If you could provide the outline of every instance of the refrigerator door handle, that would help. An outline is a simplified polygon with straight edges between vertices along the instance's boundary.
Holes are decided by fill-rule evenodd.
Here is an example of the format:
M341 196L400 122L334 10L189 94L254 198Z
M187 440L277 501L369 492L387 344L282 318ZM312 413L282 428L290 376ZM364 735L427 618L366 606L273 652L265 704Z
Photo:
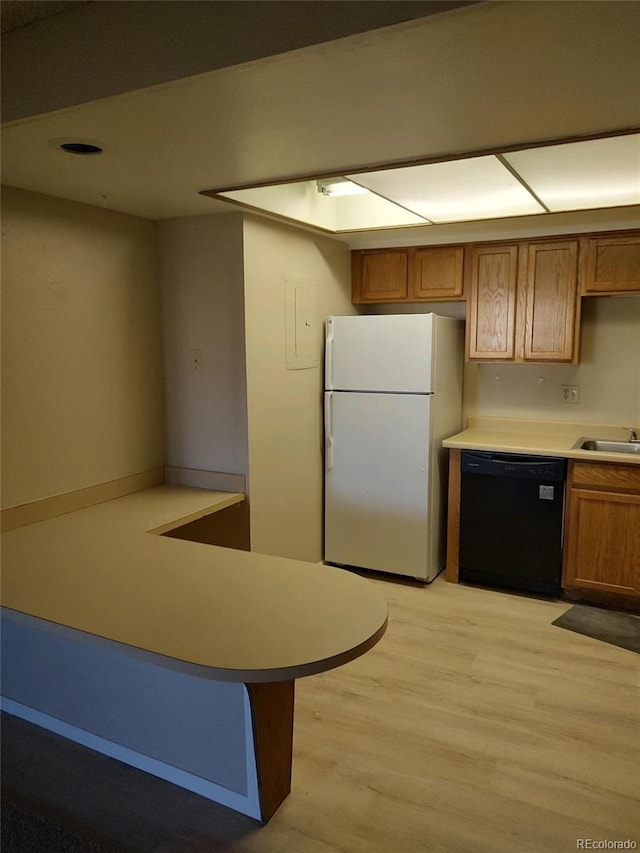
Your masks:
M331 323L328 327L326 340L325 353L325 388L333 388L332 365L333 337L333 326Z
M333 438L332 429L333 425L332 420L332 406L333 392L326 392L325 397L325 424L326 446L326 470L331 470L333 467Z

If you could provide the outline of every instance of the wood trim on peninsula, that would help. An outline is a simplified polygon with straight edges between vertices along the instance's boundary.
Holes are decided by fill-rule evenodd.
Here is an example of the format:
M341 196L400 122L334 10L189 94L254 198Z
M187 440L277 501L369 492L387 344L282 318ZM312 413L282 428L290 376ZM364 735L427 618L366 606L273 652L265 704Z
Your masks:
M261 814L261 820L266 823L291 791L295 681L289 681L245 684L250 702Z
M459 583L459 549L460 517L461 453L460 449L450 448L449 467L448 521L447 534L447 548L446 571L445 576L447 581L453 583Z

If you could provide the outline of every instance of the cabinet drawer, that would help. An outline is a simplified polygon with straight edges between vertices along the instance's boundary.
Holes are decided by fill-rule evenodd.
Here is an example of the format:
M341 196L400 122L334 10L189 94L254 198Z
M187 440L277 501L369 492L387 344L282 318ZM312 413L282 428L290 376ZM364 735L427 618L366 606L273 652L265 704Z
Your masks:
M572 466L571 483L572 487L583 487L593 489L601 488L629 493L640 493L640 465L621 465L613 463L596 463L575 461Z

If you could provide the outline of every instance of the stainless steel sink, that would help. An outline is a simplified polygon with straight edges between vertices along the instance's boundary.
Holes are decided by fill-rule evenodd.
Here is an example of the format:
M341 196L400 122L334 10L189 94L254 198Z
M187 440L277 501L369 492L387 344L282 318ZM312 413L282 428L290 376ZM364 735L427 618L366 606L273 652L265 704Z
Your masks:
M640 442L636 443L622 440L618 441L612 440L605 440L586 438L579 439L574 446L574 449L578 449L591 451L610 452L629 454L640 454Z

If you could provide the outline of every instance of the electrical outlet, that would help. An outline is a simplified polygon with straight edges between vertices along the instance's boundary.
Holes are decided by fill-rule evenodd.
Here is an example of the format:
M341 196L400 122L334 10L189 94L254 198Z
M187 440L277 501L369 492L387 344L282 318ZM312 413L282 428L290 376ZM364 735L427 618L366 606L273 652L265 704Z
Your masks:
M562 398L564 402L571 403L579 403L579 386L569 385L561 385L562 393Z
M197 349L193 349L191 352L191 366L194 371L200 371L202 368L202 354L201 350Z

